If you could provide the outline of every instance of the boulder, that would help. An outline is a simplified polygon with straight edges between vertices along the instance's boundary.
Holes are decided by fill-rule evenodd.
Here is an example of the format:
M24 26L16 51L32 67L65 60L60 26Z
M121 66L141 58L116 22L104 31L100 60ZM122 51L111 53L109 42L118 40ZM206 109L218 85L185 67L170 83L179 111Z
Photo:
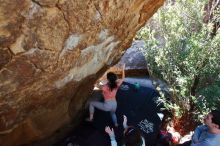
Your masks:
M111 66L117 63L117 62L131 44L132 40L136 33L157 10L163 4L164 0L128 0L126 1L116 0L20 0L0 0L0 145L9 146L28 144L47 138L60 129L71 122L74 126L79 120L82 109L92 90L94 82Z
M144 41L142 40L134 40L130 48L129 47L121 58L120 61L114 66L120 66L124 64L127 66L125 68L126 72L126 76L130 76L128 77L135 76L139 77L142 76L149 76L149 73L146 59L143 52L142 53L141 49L145 48Z

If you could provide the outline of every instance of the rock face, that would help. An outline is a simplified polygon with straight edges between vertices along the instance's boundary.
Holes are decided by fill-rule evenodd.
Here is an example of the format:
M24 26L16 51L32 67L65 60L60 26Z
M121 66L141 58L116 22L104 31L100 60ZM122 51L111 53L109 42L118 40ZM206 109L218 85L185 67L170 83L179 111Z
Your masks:
M128 48L118 63L119 64L126 64L126 70L135 69L147 69L147 63L145 58L143 52L141 52L140 48L144 48L145 46L144 41L142 40L134 40L130 48Z
M121 58L120 61L115 65L118 66L125 64L126 66L126 76L149 76L148 68L146 59L145 58L144 53L139 49L144 48L145 48L145 45L143 40L134 40L130 48L129 47Z
M164 0L128 0L126 1L116 0L20 0L0 0L0 145L6 146L27 144L47 137L66 124L68 124L71 120L76 121L84 103L85 103L96 79L110 66L115 64L130 45L135 34L154 13L163 4Z

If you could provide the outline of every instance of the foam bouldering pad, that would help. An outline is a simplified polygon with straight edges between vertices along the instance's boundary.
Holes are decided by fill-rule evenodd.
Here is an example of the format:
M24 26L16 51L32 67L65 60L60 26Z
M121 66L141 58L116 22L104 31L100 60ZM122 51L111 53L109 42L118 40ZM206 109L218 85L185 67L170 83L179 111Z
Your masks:
M133 83L127 82L123 82L118 91L116 96L117 102L117 109L116 114L118 119L119 127L115 128L111 119L110 112L106 112L96 109L94 115L94 122L83 122L67 137L62 141L53 146L69 146L68 144L72 145L83 146L110 146L110 137L106 134L104 130L106 126L114 127L114 130L116 135L116 139L118 142L122 139L124 130L122 125L123 121L123 115L126 115L128 119L128 125L132 125L140 129L145 139L146 146L154 146L157 140L157 137L159 133L159 129L161 121L157 114L160 110L160 108L155 101L159 95L156 90L151 87L143 86L141 84L137 86ZM101 101L103 102L103 98Z
M118 119L119 127L115 128L117 139L121 139L123 135L123 125L122 127L123 119L123 115L126 115L128 119L128 125L132 125L135 126L141 130L144 137L145 137L147 145L148 146L154 145L155 142L158 134L161 121L157 114L157 113L159 109L155 100L159 95L157 91L151 88L140 86L137 88L135 84L132 84L127 82L123 82L122 86L119 89L117 93L116 100L117 98L117 109L116 114ZM110 114L109 112L105 112L97 109L96 110L94 117L94 123L93 121L94 127L95 127L100 130L104 130L105 126L109 125L113 127L113 125Z

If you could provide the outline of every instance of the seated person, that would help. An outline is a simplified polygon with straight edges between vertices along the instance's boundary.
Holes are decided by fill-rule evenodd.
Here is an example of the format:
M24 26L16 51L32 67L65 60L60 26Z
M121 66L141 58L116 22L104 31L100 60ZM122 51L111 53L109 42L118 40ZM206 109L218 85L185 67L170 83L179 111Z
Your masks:
M124 131L123 142L122 140L123 145L121 146L145 146L145 141L143 137L141 135L140 131L134 127L132 126L127 126L127 118L124 114L124 119L123 123ZM108 126L105 128L106 134L107 132L111 140L111 146L117 146L117 143L115 139L115 136L113 128L111 130L109 126Z
M192 137L192 141L191 142L187 142L183 144L177 145L180 146L220 146L220 110L212 110L204 119L204 124L206 125L201 125L196 128Z

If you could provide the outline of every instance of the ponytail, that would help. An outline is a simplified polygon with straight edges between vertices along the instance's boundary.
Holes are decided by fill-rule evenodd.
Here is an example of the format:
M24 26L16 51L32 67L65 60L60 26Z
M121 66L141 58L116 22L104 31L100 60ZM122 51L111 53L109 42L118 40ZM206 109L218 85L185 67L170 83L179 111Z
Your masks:
M107 72L108 85L111 91L117 87L117 82L116 84L117 77L115 73L111 72L109 72L108 74Z

